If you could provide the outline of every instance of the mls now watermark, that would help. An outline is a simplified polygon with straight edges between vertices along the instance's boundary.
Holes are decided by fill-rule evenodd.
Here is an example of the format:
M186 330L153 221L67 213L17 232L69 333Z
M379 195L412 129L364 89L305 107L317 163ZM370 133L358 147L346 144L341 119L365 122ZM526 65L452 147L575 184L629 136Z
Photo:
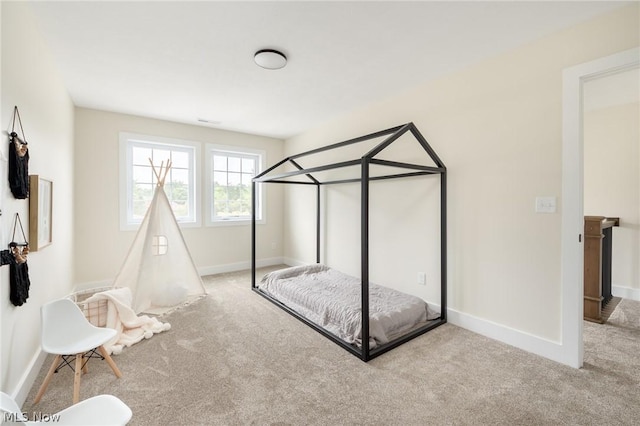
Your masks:
M54 423L60 421L60 414L53 414L41 412L32 412L32 421L45 422L50 422ZM4 412L3 415L3 422L16 423L26 421L29 417L29 413L25 412L19 413L8 413Z

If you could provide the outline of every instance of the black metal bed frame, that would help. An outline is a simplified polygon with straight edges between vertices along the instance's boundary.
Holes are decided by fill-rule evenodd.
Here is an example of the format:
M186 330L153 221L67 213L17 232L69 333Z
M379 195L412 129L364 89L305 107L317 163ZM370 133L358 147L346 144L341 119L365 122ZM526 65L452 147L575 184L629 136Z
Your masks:
M251 229L252 243L251 250L252 290L256 292L323 335L366 362L410 340L446 323L447 246L446 223L446 167L413 123L406 124L286 157L252 179L252 218ZM256 285L256 223L257 183L299 184L315 185L317 189L316 216L316 262L320 264L320 189L322 185L350 183L360 182L361 186L361 289L362 346L358 348L348 343L302 316L281 302L260 290ZM386 344L370 349L369 335L369 181L419 176L423 175L440 175L440 224L441 228L440 241L441 258L440 271L441 276L440 291L441 296L440 317ZM387 136L382 142L358 159L308 168L303 168L296 160L303 157L382 137ZM374 157L405 133L411 133L426 152L436 166L428 166L378 159ZM360 178L335 180L322 182L314 177L312 173L360 165ZM371 164L411 170L410 172L371 177L369 168ZM268 176L271 172L286 163L293 165L296 170ZM292 181L286 179L304 175L309 181Z

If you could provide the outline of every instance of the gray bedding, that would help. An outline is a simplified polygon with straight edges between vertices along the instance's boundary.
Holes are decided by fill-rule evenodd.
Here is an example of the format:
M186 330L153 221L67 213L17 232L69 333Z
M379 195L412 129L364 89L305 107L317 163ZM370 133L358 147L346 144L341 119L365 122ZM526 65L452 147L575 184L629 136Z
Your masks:
M361 280L320 264L314 264L288 268L272 272L264 276L258 286L263 291L309 320L322 327L348 343L361 346ZM439 313L433 312L422 299L385 287L371 283L369 287L370 333L370 348L386 343L427 322L438 317Z

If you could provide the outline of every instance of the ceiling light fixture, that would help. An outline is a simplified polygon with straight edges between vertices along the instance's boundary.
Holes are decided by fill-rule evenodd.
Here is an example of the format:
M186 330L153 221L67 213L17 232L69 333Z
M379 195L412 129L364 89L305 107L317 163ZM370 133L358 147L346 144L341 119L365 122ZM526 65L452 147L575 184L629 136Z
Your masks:
M286 56L282 53L276 50L270 49L263 49L256 52L254 56L254 60L256 64L263 68L271 70L281 69L286 65L287 61Z

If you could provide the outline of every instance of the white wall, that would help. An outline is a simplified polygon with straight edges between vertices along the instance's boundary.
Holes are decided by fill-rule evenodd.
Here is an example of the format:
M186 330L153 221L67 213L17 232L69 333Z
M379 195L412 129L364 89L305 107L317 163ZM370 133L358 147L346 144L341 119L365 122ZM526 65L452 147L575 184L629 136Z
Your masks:
M628 292L628 297L636 296L640 301L640 104L632 103L588 111L584 112L584 193L585 215L620 217L620 226L613 229L612 285Z
M202 143L202 154L207 143L238 146L266 150L268 165L282 158L284 144L281 140L134 116L81 108L76 108L75 130L76 134L75 181L75 247L82 248L75 251L76 260L75 281L81 287L99 283L112 282L119 270L135 235L135 231L120 231L119 216L119 132L127 132L186 140ZM207 227L203 225L196 228L183 228L184 237L195 262L201 273L213 273L249 267L250 253L250 225ZM259 244L256 257L266 262L280 262L282 257L282 187L275 186L267 188L267 222L257 226ZM204 184L199 185L199 196L204 200ZM205 170L203 157L197 166ZM204 201L200 213L204 215Z
M557 196L558 209L562 209L561 178L562 124L562 70L567 67L637 46L639 38L638 23L638 5L634 4L442 78L425 84L403 94L347 115L286 141L286 153L291 154L329 143L347 139L410 121L415 123L448 167L449 235L448 269L449 307L457 316L459 324L482 324L475 329L492 329L492 336L520 346L557 345L561 340L560 214L538 214L534 212L535 196ZM286 221L293 226L285 229L285 257L308 261L309 250L301 247L301 241L312 240L313 228L302 228L302 208L294 198L304 189L288 188L285 198ZM351 269L357 268L358 257L352 246L333 243L335 259L349 259ZM422 238L410 235L402 237L410 256L425 250ZM402 222L409 230L420 229L422 217L408 214ZM390 255L385 261L392 269L407 256L407 250ZM395 203L417 194L401 185L395 194ZM414 259L410 267L415 269L429 266L424 258ZM387 232L381 223L370 230L372 235ZM373 201L372 208L384 211L386 201ZM327 216L340 215L341 206L333 206ZM430 248L426 259L439 256L438 251ZM531 344L524 345L514 342L521 337ZM337 233L327 238L340 241L341 235ZM540 354L554 357L541 348Z
M51 245L29 255L28 260L31 285L30 296L26 304L16 308L9 302L9 266L0 268L2 295L0 302L1 316L0 389L16 396L20 402L24 399L34 379L28 372L38 372L42 359L38 358L40 341L40 305L69 293L73 286L73 191L73 106L47 48L33 20L28 4L20 2L2 2L2 45L1 108L0 118L3 130L0 166L0 197L2 204L0 248L5 249L10 239L15 213L19 213L24 225L28 226L28 200L15 200L7 186L7 157L8 140L5 131L10 131L13 106L18 105L29 146L30 157L29 174L37 174L53 181L53 216L52 221L53 241Z

